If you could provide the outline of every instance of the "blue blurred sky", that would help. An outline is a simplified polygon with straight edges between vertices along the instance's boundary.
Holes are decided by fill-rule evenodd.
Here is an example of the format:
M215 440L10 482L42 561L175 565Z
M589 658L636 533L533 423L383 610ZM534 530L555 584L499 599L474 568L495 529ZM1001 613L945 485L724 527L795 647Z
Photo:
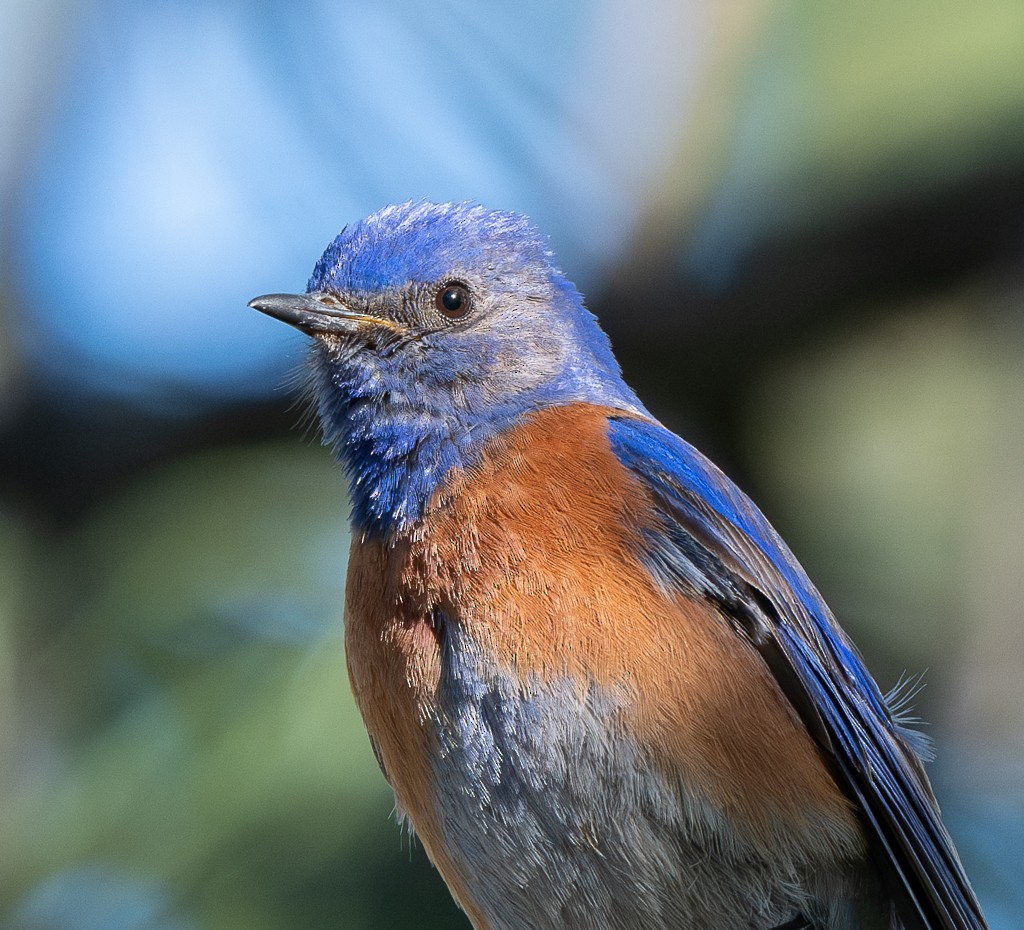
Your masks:
M680 267L712 289L725 288L746 252L764 236L807 224L840 208L863 209L875 194L920 191L980 164L1020 154L1019 103L1024 92L1024 3L990 0L969 14L951 0L874 9L832 2L742 3L600 0L507 4L452 1L241 2L8 0L0 9L0 185L6 224L2 259L19 312L16 331L27 369L68 389L143 397L228 398L265 393L298 358L299 337L243 309L255 293L301 288L316 258L340 227L388 203L411 199L468 199L525 212L550 236L564 266L585 292L595 293L642 230L678 236Z
M409 199L470 199L525 212L552 236L562 261L583 286L593 285L626 239L684 124L707 49L707 8L695 3L527 3L503 6L465 2L291 2L263 3L99 0L75 5L12 4L5 17L27 41L18 60L34 77L31 111L7 119L2 151L22 160L10 231L15 287L28 314L20 329L29 364L67 388L144 395L183 387L190 398L268 392L299 355L299 338L244 308L256 293L301 289L318 254L341 226L391 202Z

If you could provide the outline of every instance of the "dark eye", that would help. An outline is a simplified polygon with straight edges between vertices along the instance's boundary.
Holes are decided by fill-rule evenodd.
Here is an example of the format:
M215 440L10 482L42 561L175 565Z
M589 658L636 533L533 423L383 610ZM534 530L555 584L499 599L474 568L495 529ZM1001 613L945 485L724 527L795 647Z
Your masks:
M436 293L435 301L437 309L442 315L450 319L460 319L466 316L470 310L471 300L470 292L467 286L459 282L448 282L439 287Z

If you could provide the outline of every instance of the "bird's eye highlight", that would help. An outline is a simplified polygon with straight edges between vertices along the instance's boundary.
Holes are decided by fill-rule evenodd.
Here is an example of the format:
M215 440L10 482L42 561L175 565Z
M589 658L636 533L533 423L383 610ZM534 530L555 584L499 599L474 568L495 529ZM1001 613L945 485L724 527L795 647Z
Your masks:
M435 301L437 309L446 318L454 320L463 318L469 313L471 302L471 296L468 287L460 282L447 282L439 287L436 293Z

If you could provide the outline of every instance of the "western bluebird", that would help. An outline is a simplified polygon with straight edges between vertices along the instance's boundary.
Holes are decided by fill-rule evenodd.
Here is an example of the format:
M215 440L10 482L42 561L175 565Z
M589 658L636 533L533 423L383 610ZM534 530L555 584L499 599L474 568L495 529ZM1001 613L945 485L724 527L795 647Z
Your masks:
M537 232L520 216L465 204L409 203L386 208L342 232L319 259L304 295L264 295L249 304L313 336L311 380L323 429L350 479L353 531L346 599L347 663L353 691L397 804L477 930L635 930L767 930L778 927L824 930L979 930L987 925L944 826L921 761L922 741L883 694L796 559L753 503L703 455L655 421L623 380L607 339Z

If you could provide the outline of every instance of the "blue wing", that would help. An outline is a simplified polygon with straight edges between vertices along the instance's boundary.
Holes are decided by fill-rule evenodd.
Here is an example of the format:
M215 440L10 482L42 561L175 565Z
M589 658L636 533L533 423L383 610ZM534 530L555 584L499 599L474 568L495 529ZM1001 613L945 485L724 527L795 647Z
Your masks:
M609 439L618 458L647 487L661 518L661 525L646 534L643 558L654 575L667 588L714 600L742 634L752 641L818 743L841 784L858 807L875 848L877 860L906 930L983 930L987 925L942 820L915 744L917 735L901 727L853 646L789 549L753 503L703 455L655 422L625 415L609 419Z

